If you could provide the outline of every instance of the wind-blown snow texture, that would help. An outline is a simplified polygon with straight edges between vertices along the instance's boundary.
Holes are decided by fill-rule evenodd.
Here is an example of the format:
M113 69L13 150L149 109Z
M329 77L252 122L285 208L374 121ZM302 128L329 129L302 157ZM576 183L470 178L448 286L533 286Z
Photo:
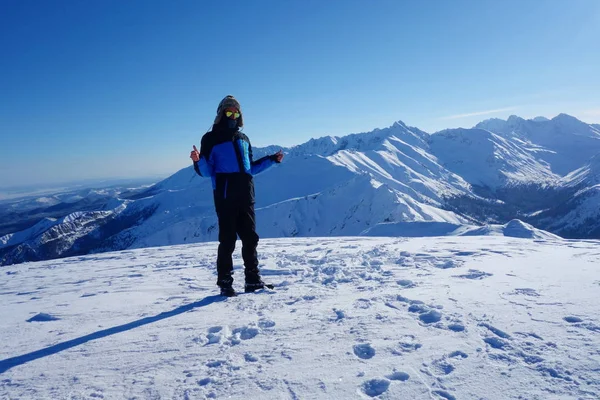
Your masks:
M324 137L287 149L285 161L256 177L257 219L259 235L264 238L284 237L351 236L385 231L387 235L400 236L418 230L430 236L445 224L469 227L485 226L475 232L491 234L512 232L493 228L516 219L566 238L600 238L600 191L599 178L600 130L562 113L551 120L538 118L529 121L512 115L507 121L495 119L484 121L472 129L445 130L432 135L398 122L388 128L342 137ZM212 241L217 239L217 224L213 203L212 187L208 179L198 177L190 166L143 192L118 196L94 209L86 208L64 217L43 220L33 227L0 237L0 264L8 264L122 249ZM277 148L254 149L257 158ZM91 201L84 197L78 201L86 204ZM422 223L433 223L424 230Z
M2 322L0 356L0 398L19 399L63 398L148 399L341 399L378 397L384 399L600 399L600 324L597 302L600 291L599 242L459 236L443 238L302 238L261 240L260 248L263 276L276 285L276 290L225 299L214 295L216 243L132 250L4 267L0 286L0 318ZM235 257L236 277L241 278L240 257Z

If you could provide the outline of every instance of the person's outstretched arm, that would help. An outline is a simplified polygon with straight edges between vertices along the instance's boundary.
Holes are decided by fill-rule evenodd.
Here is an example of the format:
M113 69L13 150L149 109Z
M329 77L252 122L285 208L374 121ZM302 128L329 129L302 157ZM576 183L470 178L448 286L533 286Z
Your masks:
M251 165L251 174L255 175L267 169L271 166L276 163L281 163L282 159L283 159L284 155L281 150L274 154L265 156L253 162L252 150L251 146L252 145L248 144L248 148L250 161Z

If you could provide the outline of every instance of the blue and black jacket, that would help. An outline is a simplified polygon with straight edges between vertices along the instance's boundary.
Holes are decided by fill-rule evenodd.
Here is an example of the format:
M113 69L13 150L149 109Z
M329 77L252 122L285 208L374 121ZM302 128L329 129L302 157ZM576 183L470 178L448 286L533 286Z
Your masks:
M226 202L242 202L251 204L255 202L253 176L265 170L275 163L274 156L266 156L254 161L252 154L252 148L248 137L237 129L231 129L218 125L214 125L212 130L208 132L202 137L199 162L194 162L194 168L198 175L212 178L215 204L217 208Z

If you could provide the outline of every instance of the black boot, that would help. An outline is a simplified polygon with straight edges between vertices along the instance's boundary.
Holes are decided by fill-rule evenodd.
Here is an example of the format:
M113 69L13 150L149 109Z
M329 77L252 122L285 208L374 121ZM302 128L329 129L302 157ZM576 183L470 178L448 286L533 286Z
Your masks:
M274 285L265 283L259 278L258 281L252 282L246 282L245 287L245 293L251 293L261 289L267 288L270 289L274 289Z
M234 289L230 286L228 287L221 287L220 295L228 297L233 297L237 295L237 294Z
M224 279L220 279L217 283L217 284L220 288L220 294L227 297L231 297L236 296L236 293L232 286L233 280L232 278L226 278Z

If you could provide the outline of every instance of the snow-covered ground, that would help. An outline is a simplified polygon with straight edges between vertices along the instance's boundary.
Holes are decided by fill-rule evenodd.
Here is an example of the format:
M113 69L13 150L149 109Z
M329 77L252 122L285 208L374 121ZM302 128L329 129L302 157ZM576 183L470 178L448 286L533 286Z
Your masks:
M0 283L0 399L224 399L343 399L375 397L395 399L600 399L600 319L598 304L600 292L600 243L596 241L569 241L558 239L522 239L498 236L405 238L368 237L268 239L259 244L263 275L277 289L225 299L215 295L215 243L140 249L3 267ZM236 255L236 287L241 289L243 276L238 248Z

